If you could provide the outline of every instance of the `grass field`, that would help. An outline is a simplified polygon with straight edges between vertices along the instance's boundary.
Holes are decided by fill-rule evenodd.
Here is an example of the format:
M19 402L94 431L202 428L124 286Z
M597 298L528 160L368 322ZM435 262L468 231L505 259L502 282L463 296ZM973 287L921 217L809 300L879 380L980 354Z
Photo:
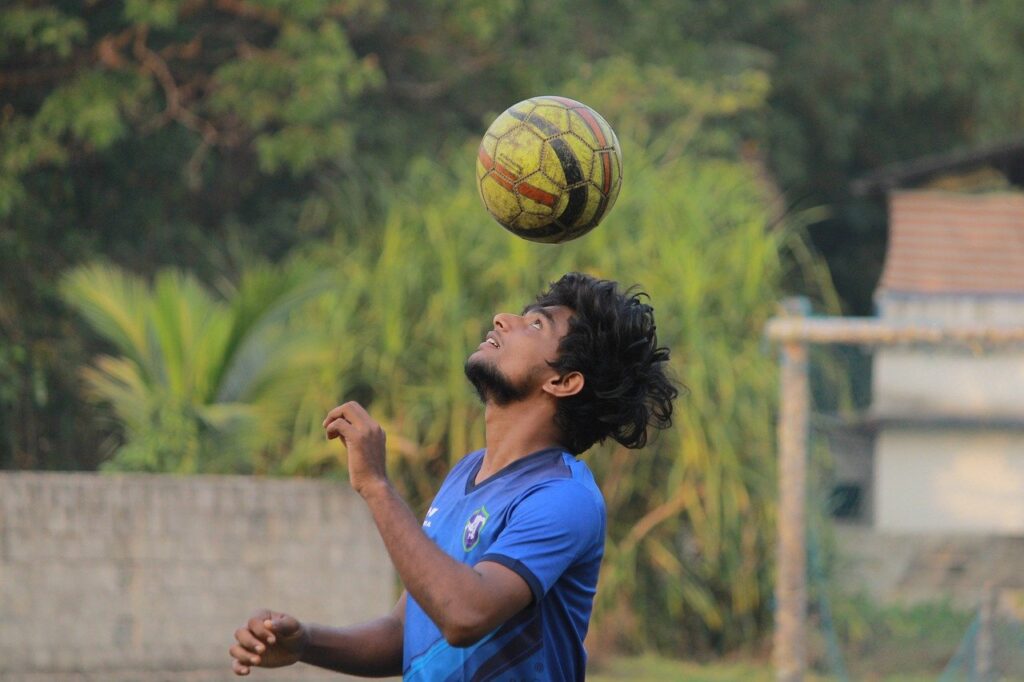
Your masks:
M651 655L637 657L626 657L610 659L594 669L588 672L587 679L591 682L621 682L627 680L634 682L662 682L680 680L691 682L769 682L773 679L771 667L767 663L762 665L751 663L720 663L702 664L672 660Z
M769 662L720 662L704 664L679 661L649 655L638 657L620 657L612 659L588 671L587 678L589 682L672 682L676 681L695 682L771 682L775 679ZM870 678L879 682L934 682L936 675L917 674L913 675L896 675ZM811 682L834 679L827 676L808 674L805 679Z

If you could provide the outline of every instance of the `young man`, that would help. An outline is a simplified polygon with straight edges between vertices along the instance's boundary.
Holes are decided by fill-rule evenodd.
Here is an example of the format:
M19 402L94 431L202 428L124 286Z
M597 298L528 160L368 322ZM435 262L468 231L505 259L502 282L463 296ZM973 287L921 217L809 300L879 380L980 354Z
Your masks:
M583 680L586 662L584 645L604 547L605 511L603 499L586 464L574 457L609 436L628 448L644 446L648 427L668 428L677 391L665 373L669 350L658 346L652 309L639 294L620 291L616 283L574 273L563 276L520 315L501 313L493 318L493 329L466 362L466 374L485 404L486 446L454 465L421 524L388 482L385 470L385 433L359 403L350 402L330 410L324 422L328 438L340 438L347 448L350 482L368 506L405 589L391 614L361 625L339 628L303 623L286 614L260 610L237 632L230 651L234 673L246 676L254 666L277 667L301 661L337 671L366 676L403 675L405 680Z

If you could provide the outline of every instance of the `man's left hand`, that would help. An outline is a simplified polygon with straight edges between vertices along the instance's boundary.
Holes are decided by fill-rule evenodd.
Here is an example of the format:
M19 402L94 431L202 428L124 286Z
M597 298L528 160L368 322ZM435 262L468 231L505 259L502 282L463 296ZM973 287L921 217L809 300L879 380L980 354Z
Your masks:
M361 494L371 485L386 482L385 451L386 435L380 424L357 402L350 401L329 411L323 423L328 439L340 438L348 450L348 464L350 483L355 490Z

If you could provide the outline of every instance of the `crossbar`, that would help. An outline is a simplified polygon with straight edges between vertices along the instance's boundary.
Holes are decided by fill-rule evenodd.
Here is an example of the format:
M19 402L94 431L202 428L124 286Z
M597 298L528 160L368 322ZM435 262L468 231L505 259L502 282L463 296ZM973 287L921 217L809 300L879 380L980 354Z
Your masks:
M766 325L766 335L774 341L783 343L798 342L813 344L849 344L883 346L909 344L987 346L1000 346L1024 344L1024 326L968 324L949 324L922 322L900 322L871 318L827 317L805 317L793 316L772 318Z

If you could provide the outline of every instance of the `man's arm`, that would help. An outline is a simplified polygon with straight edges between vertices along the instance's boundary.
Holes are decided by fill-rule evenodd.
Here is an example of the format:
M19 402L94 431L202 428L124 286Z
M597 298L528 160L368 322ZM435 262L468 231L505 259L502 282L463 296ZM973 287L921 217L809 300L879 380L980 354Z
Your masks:
M394 609L388 616L363 624L342 628L310 624L309 629L309 639L299 661L343 673L369 677L397 676L402 674L404 621L407 593L403 592Z
M423 532L419 522L387 479L384 466L385 436L380 426L358 403L350 402L331 410L324 422L329 438L341 438L346 444L351 485L366 501L392 561L406 588L441 631L446 640L454 646L469 646L530 604L533 595L526 581L512 570L494 562L482 562L472 567L461 563L446 554Z
M402 674L404 619L407 592L403 592L392 612L387 616L355 626L338 628L300 622L287 614L260 611L235 633L236 644L230 648L233 672L237 675L248 675L252 667L275 668L302 662L339 672L369 677L396 676Z

